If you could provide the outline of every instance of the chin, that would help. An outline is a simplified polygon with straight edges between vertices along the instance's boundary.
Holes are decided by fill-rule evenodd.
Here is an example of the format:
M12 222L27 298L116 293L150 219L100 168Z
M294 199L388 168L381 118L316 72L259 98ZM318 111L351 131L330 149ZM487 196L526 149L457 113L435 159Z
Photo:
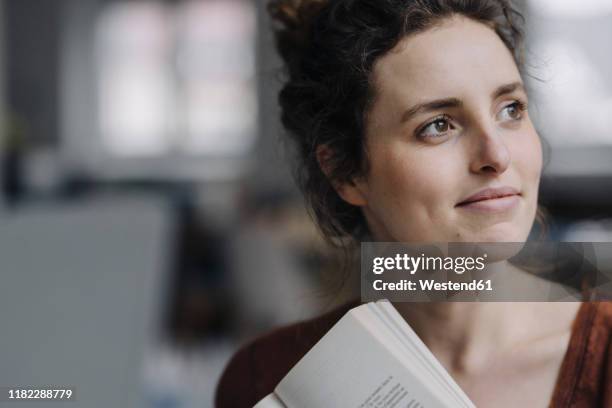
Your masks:
M480 231L476 233L466 235L462 242L470 243L483 244L477 246L488 255L487 263L493 263L510 259L519 253L524 246L528 235L524 228L520 228L520 226L509 224L498 224L488 228L484 231Z
M519 225L507 223L503 223L492 226L481 231L475 232L471 234L466 234L465 238L469 239L462 239L462 242L500 243L507 242L522 243L526 241L529 233L529 229L523 228Z

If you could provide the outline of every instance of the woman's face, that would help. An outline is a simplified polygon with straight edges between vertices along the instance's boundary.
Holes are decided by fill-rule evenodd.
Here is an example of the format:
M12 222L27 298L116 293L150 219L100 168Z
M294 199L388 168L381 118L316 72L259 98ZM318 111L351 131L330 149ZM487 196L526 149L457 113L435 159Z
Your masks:
M527 98L519 72L511 54L494 31L485 25L462 17L456 16L429 30L406 38L392 51L377 61L373 73L377 96L368 116L366 134L370 169L367 176L339 189L341 196L350 203L361 206L375 239L385 241L418 242L520 242L526 239L531 228L537 207L538 188L542 164L542 154L540 141L526 110Z

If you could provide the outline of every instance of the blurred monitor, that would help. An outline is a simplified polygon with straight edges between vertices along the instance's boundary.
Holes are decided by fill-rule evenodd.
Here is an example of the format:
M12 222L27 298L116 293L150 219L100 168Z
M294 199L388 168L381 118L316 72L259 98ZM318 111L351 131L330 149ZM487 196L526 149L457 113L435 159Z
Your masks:
M12 213L0 214L0 277L0 321L2 328L0 339L0 387L75 387L76 402L0 402L1 407L85 407L96 408L144 406L142 380L142 361L145 348L157 334L167 269L168 239L172 226L171 218L164 204L146 199L31 208Z

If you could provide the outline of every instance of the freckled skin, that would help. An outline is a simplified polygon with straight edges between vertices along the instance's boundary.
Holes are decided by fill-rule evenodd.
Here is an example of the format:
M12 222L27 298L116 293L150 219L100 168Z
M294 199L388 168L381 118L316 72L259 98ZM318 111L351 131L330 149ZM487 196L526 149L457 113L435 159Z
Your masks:
M527 101L527 95L520 89L497 98L491 95L499 86L523 81L510 52L492 29L480 23L461 17L452 17L433 29L403 39L395 49L377 61L373 71L376 99L369 114L366 134L371 170L367 176L339 189L340 195L347 201L362 208L374 237L378 240L408 242L449 242L456 241L493 242L497 241L516 242L525 240L532 226L537 207L538 188L542 166L541 142L525 109L519 120L508 120L508 105L518 100ZM511 186L521 192L519 205L511 211L489 214L474 213L454 207L463 199L485 188ZM420 126L441 115L447 115L455 128L442 138L421 139L415 135ZM402 123L402 114L413 105L445 98L455 98L463 102L461 107L445 108L417 115Z

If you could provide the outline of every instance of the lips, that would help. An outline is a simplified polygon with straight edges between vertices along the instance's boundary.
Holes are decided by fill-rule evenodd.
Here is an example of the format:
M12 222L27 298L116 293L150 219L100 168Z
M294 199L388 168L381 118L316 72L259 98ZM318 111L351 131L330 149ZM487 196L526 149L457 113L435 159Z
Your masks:
M455 206L461 206L481 201L497 199L505 197L514 196L520 195L519 191L512 187L506 186L507 187L495 188L490 188L484 189L468 197L462 201Z

